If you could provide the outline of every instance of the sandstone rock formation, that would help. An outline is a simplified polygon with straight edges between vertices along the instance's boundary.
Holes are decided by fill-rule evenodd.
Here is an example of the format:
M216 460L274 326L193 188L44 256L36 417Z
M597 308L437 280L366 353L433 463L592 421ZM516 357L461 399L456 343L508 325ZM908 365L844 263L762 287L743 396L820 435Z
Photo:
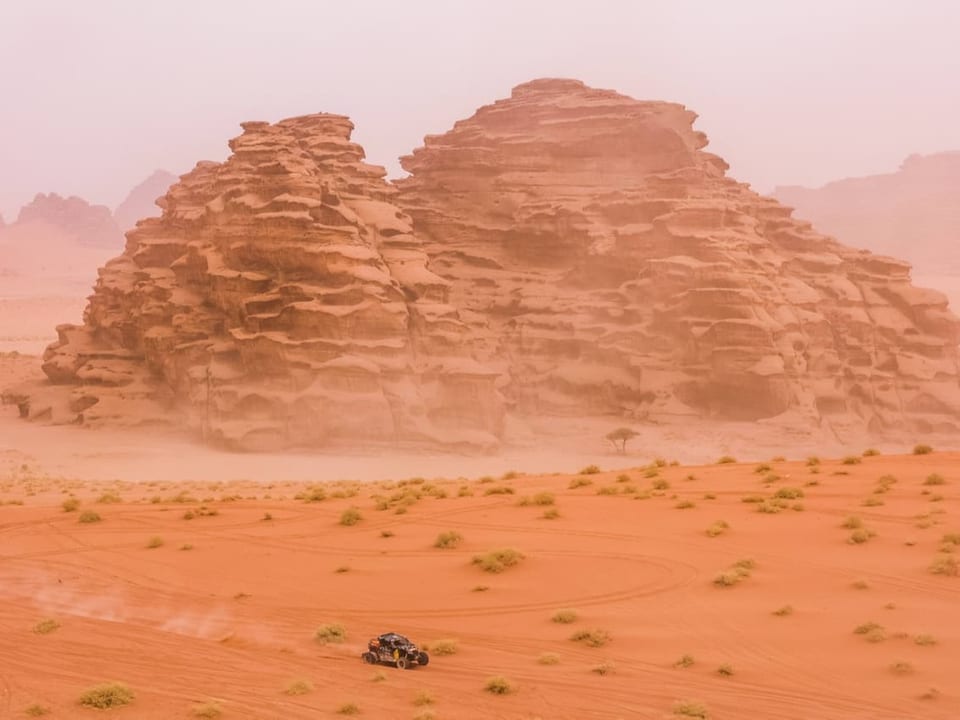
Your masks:
M777 187L773 195L785 204L795 208L796 215L812 222L817 229L834 235L844 243L903 258L911 262L919 273L960 274L960 150L925 156L913 155L906 159L897 172L879 175L838 180L816 189L793 186Z
M411 176L399 181L401 207L411 215L434 269L451 284L451 300L471 329L480 361L505 375L504 392L513 408L524 414L606 414L666 421L695 416L719 419L789 418L792 427L825 426L839 434L893 429L957 430L959 414L957 324L942 294L912 286L907 263L843 246L792 217L790 209L725 176L726 162L704 151L706 136L692 128L696 115L679 104L638 101L612 91L589 88L577 81L544 79L517 86L509 98L484 107L443 135L426 136L424 145L400 161Z
M121 230L125 232L133 228L139 220L160 215L160 207L156 204L158 199L166 194L169 189L177 180L177 176L164 170L155 170L149 177L132 189L126 198L114 211L114 219Z
M326 445L343 439L356 444L404 441L494 446L502 429L502 410L493 372L472 361L463 323L449 300L449 285L430 270L407 217L392 203L396 190L384 181L384 169L363 163L363 149L349 140L353 125L343 116L320 114L284 120L278 123L249 122L230 144L233 154L223 163L201 162L160 200L163 216L142 221L127 236L126 250L102 268L82 326L60 326L60 341L47 349L43 369L56 386L46 396L32 396L24 413L86 424L185 424L212 442L243 449Z
M114 249L122 247L123 237L109 209L104 206L90 204L81 198L74 196L65 198L55 193L45 194L41 193L36 195L32 202L22 207L17 218L17 224L45 223L54 226L64 233L75 237L77 244L90 247L104 247Z

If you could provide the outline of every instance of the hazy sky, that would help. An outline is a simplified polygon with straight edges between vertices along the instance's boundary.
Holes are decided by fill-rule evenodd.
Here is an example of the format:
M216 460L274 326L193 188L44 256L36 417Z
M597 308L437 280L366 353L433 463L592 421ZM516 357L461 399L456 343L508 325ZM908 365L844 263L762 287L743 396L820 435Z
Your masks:
M423 134L442 132L480 105L508 95L512 85L541 76L574 77L640 98L679 101L701 114L697 126L711 137L711 149L731 162L731 174L765 192L777 184L818 184L839 177L893 170L907 154L960 148L960 0L335 0L0 0L0 210L10 222L19 206L39 191L56 191L115 206L131 187L157 167L185 173L199 159L222 159L239 122L326 111L350 114L370 160L398 173L396 158L420 144Z

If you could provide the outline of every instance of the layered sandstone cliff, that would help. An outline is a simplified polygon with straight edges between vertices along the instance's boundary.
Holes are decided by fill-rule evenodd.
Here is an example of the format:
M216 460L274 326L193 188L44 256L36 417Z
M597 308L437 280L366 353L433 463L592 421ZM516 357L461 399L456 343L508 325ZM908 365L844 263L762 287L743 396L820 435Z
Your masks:
M577 81L544 79L517 86L509 98L484 107L443 135L432 135L401 163L411 176L399 181L401 207L411 215L434 269L450 283L452 301L470 327L481 361L504 374L506 396L517 411L527 414L607 414L668 420L679 415L752 420L781 416L802 427L826 426L839 433L896 428L955 430L958 426L958 325L942 294L911 285L908 263L843 246L791 217L790 209L725 176L725 161L704 151L706 136L692 128L696 115L679 104L637 101L612 91L589 88Z
M832 234L844 243L903 258L912 263L917 273L960 275L960 150L924 156L914 155L906 159L895 173L838 180L818 188L783 186L776 188L774 195L778 200L794 208L796 216L812 221L818 230Z
M31 397L26 413L89 425L145 423L184 424L211 441L239 448L319 446L345 439L354 444L403 441L492 445L501 433L502 413L493 373L470 359L464 323L449 301L449 284L431 271L407 217L393 204L394 189L384 181L384 169L363 163L363 150L349 139L353 125L343 116L320 114L281 121L244 123L242 135L229 142L233 153L224 163L201 162L161 199L162 217L143 220L127 237L126 251L102 268L82 326L60 326L60 341L46 350L44 370L57 387L44 397Z

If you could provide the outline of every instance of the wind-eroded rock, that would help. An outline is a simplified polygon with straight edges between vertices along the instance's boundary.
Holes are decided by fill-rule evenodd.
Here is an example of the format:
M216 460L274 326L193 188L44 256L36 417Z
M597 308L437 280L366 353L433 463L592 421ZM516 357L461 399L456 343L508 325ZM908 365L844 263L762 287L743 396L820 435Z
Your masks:
M760 419L790 413L797 428L828 424L835 432L897 428L954 430L958 427L957 323L942 294L912 286L908 263L851 249L817 233L809 224L792 219L790 209L725 176L727 164L703 150L708 139L691 127L697 115L678 104L641 101L574 81L545 79L517 86L509 98L484 107L445 134L427 136L423 146L401 160L410 176L398 182L401 206L411 215L434 269L451 284L451 301L469 325L483 362L507 375L505 394L517 410L528 414L608 414L665 419L681 414L722 419Z
M471 360L462 321L449 300L448 282L431 272L407 218L391 203L396 190L384 181L384 169L363 163L363 149L349 140L353 125L343 116L320 114L281 121L244 123L244 133L229 143L233 153L225 163L201 162L161 199L162 217L143 220L127 237L126 251L102 268L82 326L59 326L60 341L47 349L43 368L54 384L67 385L29 403L31 415L90 424L186 423L210 441L248 449L350 442L415 441L493 446L501 432L502 413L493 373Z

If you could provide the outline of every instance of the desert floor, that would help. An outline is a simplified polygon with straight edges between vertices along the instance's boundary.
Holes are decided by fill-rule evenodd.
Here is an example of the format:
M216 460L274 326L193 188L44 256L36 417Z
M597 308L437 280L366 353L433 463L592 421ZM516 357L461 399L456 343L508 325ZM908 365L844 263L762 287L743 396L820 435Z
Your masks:
M83 691L104 681L122 681L136 693L132 704L105 712L119 718L333 718L341 714L386 718L575 718L954 719L960 716L960 578L953 575L960 552L960 455L936 452L917 456L873 456L834 460L648 467L582 474L359 483L94 481L55 477L7 455L0 485L0 718L24 717L32 705L50 709L50 718L102 717L78 703ZM405 670L365 665L359 658L368 638L391 629L436 649L428 667ZM524 557L500 572L486 572L473 558L504 547ZM345 640L321 644L314 635L325 624L343 624ZM513 691L499 696L484 689L493 676L505 677ZM454 548L434 546L443 532L460 534ZM600 646L570 639L582 630ZM97 513L99 521L81 522L85 512ZM304 694L287 694L297 680Z

